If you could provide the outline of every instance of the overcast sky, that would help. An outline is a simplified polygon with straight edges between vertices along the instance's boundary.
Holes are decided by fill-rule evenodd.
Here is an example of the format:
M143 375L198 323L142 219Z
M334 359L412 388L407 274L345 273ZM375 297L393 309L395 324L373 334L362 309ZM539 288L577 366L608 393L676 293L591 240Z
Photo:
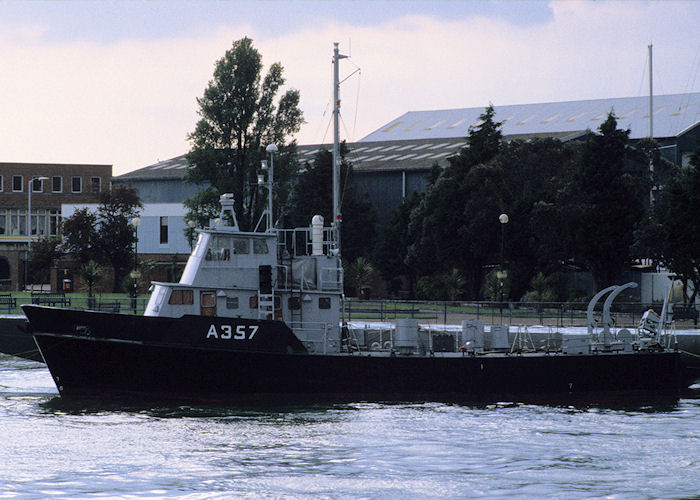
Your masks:
M266 67L277 60L283 64L288 87L299 89L306 123L296 138L300 144L316 144L330 140L331 60L334 40L351 59L342 61L342 75L348 75L358 67L362 72L349 77L341 89L344 140L356 141L407 111L648 95L648 44L654 44L654 93L664 94L700 91L700 2L690 0L677 2L598 2L364 1L106 1L0 1L0 162L100 163L114 165L115 176L188 152L187 137L197 122L197 103L213 73L214 65L237 38L252 37Z

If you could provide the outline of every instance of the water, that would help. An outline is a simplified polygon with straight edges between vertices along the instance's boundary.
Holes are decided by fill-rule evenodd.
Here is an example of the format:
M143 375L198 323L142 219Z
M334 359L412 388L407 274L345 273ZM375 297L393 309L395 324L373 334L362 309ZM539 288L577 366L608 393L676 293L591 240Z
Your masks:
M686 498L700 495L700 390L675 404L634 408L566 407L508 404L476 406L436 403L371 403L275 408L150 407L110 407L107 402L71 405L61 400L44 365L0 355L0 498L90 498L94 497L183 498L506 498Z

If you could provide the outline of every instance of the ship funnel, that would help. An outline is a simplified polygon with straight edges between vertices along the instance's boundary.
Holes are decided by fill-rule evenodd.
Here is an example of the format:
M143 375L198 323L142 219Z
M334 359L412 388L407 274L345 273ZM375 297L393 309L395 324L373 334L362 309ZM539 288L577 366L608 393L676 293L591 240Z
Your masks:
M319 255L323 255L323 232L324 218L320 215L315 215L312 219L312 255L316 256Z

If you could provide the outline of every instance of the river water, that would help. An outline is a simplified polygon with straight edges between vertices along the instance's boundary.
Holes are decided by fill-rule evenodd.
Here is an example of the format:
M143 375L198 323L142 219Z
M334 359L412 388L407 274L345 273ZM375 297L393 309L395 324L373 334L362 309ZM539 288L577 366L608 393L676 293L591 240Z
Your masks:
M674 404L622 408L541 406L508 403L478 406L437 403L362 403L277 408L151 407L112 407L106 402L75 406L61 400L43 364L0 355L0 498L233 498L602 498L684 498L700 496L700 388Z

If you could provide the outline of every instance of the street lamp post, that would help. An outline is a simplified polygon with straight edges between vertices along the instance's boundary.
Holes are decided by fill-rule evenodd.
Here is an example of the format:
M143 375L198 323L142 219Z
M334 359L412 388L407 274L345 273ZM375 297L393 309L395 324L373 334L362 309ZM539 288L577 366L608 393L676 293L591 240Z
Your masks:
M25 260L25 289L29 278L29 261L31 254L32 233L31 232L31 196L33 189L34 181L39 180L41 184L41 190L43 193L43 181L50 178L43 176L32 176L28 184L28 202L26 223L26 227L28 238L28 247L27 256Z
M505 226L508 222L509 218L507 214L503 213L499 216L499 220L501 227L501 235L500 258L500 268L497 272L497 277L499 281L500 302L499 306L500 310L501 322L502 323L503 304L504 292L504 281L507 277L507 272L504 266L504 250L505 230Z
M274 179L273 175L274 169L274 154L278 152L278 147L274 144L270 144L266 147L266 151L270 156L270 164L268 176L268 186L269 190L268 197L269 195L268 206L268 232L272 231L273 225L273 185Z
M137 290L139 274L138 269L138 227L140 226L141 220L139 217L135 217L130 220L132 226L134 227L135 239L134 264L134 267L130 274L132 281L132 308L135 315L137 312Z

